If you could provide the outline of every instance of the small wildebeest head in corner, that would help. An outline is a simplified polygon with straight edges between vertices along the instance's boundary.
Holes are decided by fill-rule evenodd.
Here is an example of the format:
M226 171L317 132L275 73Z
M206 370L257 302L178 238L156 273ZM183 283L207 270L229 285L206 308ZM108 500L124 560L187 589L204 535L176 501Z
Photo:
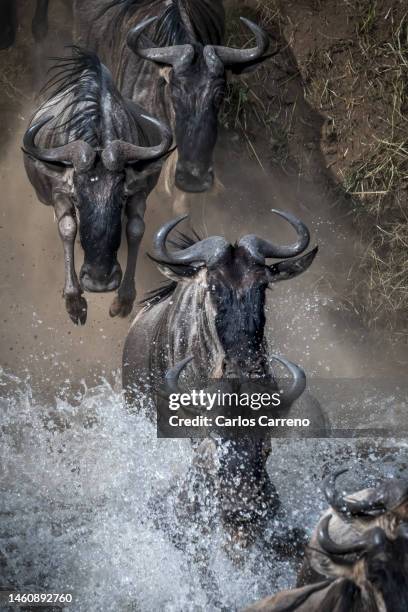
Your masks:
M203 44L197 40L194 28L185 14L179 16L175 4L166 18L160 21L154 38L156 44L142 36L144 30L155 21L156 17L146 19L131 30L128 36L128 46L139 56L155 63L164 68L162 72L168 82L168 89L166 93L170 97L175 121L175 134L178 150L178 158L175 177L176 186L183 191L192 192L202 192L211 188L214 180L213 161L213 153L217 138L218 114L225 95L227 72L238 74L254 69L269 56L265 56L269 43L269 37L262 29L247 19L241 19L256 37L256 44L254 48L239 49L231 48L220 45ZM176 13L173 21L178 18L177 26L173 37L166 31L172 28L172 12ZM170 45L165 42L172 38L177 42Z
M295 611L304 612L326 611L350 612L403 612L407 610L408 602L408 523L400 523L392 537L387 536L384 530L379 527L370 528L358 538L347 544L333 540L329 532L329 527L332 516L328 515L321 520L317 529L317 538L322 554L331 560L332 576L326 580L290 591L285 591L261 601L246 609L246 612L265 611L272 612Z
M329 514L333 515L330 524L330 534L333 539L345 542L351 541L373 527L381 527L389 538L394 538L396 530L401 523L408 521L408 481L404 479L390 478L380 482L376 487L360 489L349 494L342 492L336 484L338 477L347 471L347 469L340 469L329 475L323 480L323 491L330 508L322 515L322 519ZM331 558L321 554L318 539L317 529L315 529L309 543L309 551L298 578L298 585L302 585L323 576L328 576L332 575Z
M34 116L24 136L23 146L27 173L41 201L54 207L64 248L66 275L64 293L68 310L74 322L84 322L83 310L77 308L82 290L101 292L113 291L120 287L118 297L126 308L110 314L128 314L135 298L134 283L134 265L128 262L137 260L131 249L137 249L143 233L143 217L146 195L153 187L165 155L171 145L171 133L167 127L122 96L113 83L110 73L94 53L74 47L72 56L58 60L46 89L48 97ZM127 272L121 287L122 273L117 256L121 240L122 216L125 212L128 219L127 232L129 249ZM77 219L84 256L79 285L74 266L73 246L77 229Z

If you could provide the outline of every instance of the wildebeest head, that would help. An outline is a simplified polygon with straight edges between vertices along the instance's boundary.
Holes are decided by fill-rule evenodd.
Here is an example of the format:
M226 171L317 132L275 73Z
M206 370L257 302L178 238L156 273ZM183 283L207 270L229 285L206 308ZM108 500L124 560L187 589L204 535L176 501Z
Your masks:
M327 556L335 569L331 578L292 590L284 591L246 608L244 612L279 612L283 610L297 612L333 611L344 612L406 612L408 599L408 524L404 523L399 526L394 537L388 537L384 530L378 527L368 530L357 540L348 544L343 544L333 540L329 534L330 514L318 524L318 538L321 549L321 554Z
M184 249L169 251L166 245L167 236L173 228L186 217L180 217L164 225L156 234L154 245L154 259L165 265L164 272L180 281L194 278L200 271L205 270L205 286L211 300L218 337L226 357L227 367L248 372L253 372L263 367L264 352L263 348L264 338L266 289L275 282L292 278L307 270L317 253L317 247L305 255L301 255L309 245L310 237L308 229L301 221L291 214L286 212L273 211L292 225L299 237L292 245L278 245L253 235L244 236L234 245L229 244L223 237L215 236L197 242ZM265 263L268 258L285 259L272 265Z
M153 17L144 21L130 31L128 38L128 45L136 54L161 66L170 67L169 71L165 73L169 84L170 94L175 116L175 133L178 150L178 158L175 180L177 187L186 192L202 192L211 188L214 180L213 161L213 153L217 138L217 120L219 110L224 98L227 71L238 73L254 68L265 59L264 55L269 45L269 38L263 30L247 19L241 19L256 36L256 47L242 50L216 45L203 45L193 40L186 44L163 47L154 47L150 40L150 47L144 47L140 41L143 31L157 18Z
M155 161L166 153L171 143L171 134L163 124L152 117L145 115L141 118L153 127L162 141L156 146L139 146L119 139L111 140L102 148L92 146L84 140L76 140L62 146L51 148L37 146L35 140L38 133L53 117L48 116L37 121L26 131L23 144L25 153L33 160L40 171L54 180L54 197L59 198L69 198L75 208L79 221L80 239L84 254L84 261L80 275L81 283L84 289L94 292L114 291L120 285L122 274L117 255L121 240L122 215L126 199L133 193L139 179L155 169Z
M393 538L387 537L385 531L379 527L368 530L357 540L348 544L334 542L329 534L330 514L322 519L318 527L317 537L324 554L328 555L337 569L337 575L350 579L359 587L361 602L366 607L351 608L376 612L380 610L396 612L406 611L408 599L408 523L402 523L397 529Z

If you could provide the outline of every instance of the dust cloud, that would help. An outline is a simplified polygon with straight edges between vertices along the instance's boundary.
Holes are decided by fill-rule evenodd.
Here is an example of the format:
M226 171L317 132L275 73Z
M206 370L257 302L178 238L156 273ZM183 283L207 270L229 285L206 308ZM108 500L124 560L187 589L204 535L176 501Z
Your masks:
M91 384L101 376L111 381L120 367L122 345L132 319L110 319L108 312L113 295L87 294L88 321L85 327L75 327L66 314L62 297L63 275L62 248L51 208L39 203L24 171L21 149L22 136L36 104L36 96L46 77L47 57L64 54L64 45L72 41L69 3L52 2L49 34L44 45L34 45L29 28L32 4L22 0L19 4L20 25L15 48L0 52L0 78L3 82L0 94L0 112L7 126L1 135L0 149L1 235L1 276L2 280L1 355L3 367L14 374L27 377L35 389L50 396L84 381ZM190 223L202 235L223 234L233 242L248 232L281 241L292 239L291 230L271 212L271 208L288 210L300 216L309 226L320 251L315 263L304 277L274 287L268 298L267 331L273 350L301 363L311 375L337 377L398 374L407 362L406 349L389 345L384 337L381 360L377 358L376 347L369 332L360 326L357 318L347 320L339 309L338 296L346 293L354 278L348 278L348 270L360 246L349 221L342 210L329 204L326 185L318 180L311 182L300 176L288 175L268 162L262 165L247 154L244 145L240 146L234 133L222 133L216 157L219 178L224 187L218 194L189 195ZM153 232L163 222L174 216L172 199L158 188L149 198L146 219L147 230L142 244L137 275L138 299L163 280L145 254L150 248ZM119 259L124 267L127 247L123 238ZM268 158L265 144L257 143L258 156ZM82 252L77 246L77 270L82 262Z

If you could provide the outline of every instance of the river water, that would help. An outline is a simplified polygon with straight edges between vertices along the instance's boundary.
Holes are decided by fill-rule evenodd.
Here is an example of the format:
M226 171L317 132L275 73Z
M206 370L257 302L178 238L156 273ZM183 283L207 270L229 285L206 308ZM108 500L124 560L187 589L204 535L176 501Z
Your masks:
M1 447L0 552L2 586L34 592L43 591L74 593L74 611L152 611L235 610L275 590L293 585L295 578L295 563L277 558L267 545L250 547L237 563L224 549L225 536L220 525L216 525L212 533L197 541L189 535L189 524L177 525L186 535L183 545L172 540L177 515L169 508L167 526L158 527L160 499L165 499L170 485L176 486L187 470L193 455L188 440L157 440L154 426L145 416L129 414L123 407L121 393L106 382L90 389L83 387L72 403L60 400L48 406L33 399L29 385L3 373L2 384L13 392L1 400L2 443ZM281 498L285 520L272 520L265 529L283 535L288 528L301 527L309 533L326 504L319 488L322 475L340 465L352 468L347 485L354 489L381 476L407 476L406 443L401 441L289 440L274 442L268 470Z

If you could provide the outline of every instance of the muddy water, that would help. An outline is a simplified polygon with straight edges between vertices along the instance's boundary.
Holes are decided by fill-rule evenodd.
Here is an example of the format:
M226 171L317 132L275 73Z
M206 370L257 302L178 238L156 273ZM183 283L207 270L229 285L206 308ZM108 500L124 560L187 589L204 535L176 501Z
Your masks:
M170 481L182 477L192 457L188 443L156 440L154 429L147 421L123 411L118 374L122 347L130 320L109 319L108 311L113 295L87 295L89 309L86 327L74 327L65 312L62 298L63 274L62 249L51 210L38 202L25 176L20 148L22 135L35 104L34 95L45 76L45 55L60 54L71 36L68 6L57 1L51 4L51 29L46 45L34 48L28 28L32 2L19 2L22 23L15 48L0 53L0 114L6 120L0 143L0 213L1 319L2 407L0 560L5 585L71 591L77 596L75 610L234 610L274 590L294 584L294 565L260 549L249 550L237 566L226 557L222 532L217 528L202 546L176 547L164 530L157 530L157 517L151 509L155 499L166 498ZM338 292L345 292L353 281L346 273L360 246L347 219L329 205L324 185L284 174L277 168L261 165L237 149L235 134L222 134L216 161L225 190L216 196L194 197L191 222L202 235L225 234L232 242L247 232L282 241L293 237L287 226L271 214L271 207L293 211L308 223L321 250L315 264L303 278L280 284L268 296L267 334L274 352L283 353L306 368L312 390L318 379L358 378L373 376L379 381L393 378L406 369L407 357L403 348L389 345L384 336L380 354L377 341L354 320L345 320L338 309ZM406 444L391 441L275 443L269 469L283 503L285 522L279 517L269 529L282 531L288 526L310 529L324 504L318 485L323 474L343 460L353 469L352 485L359 485L363 476L406 474ZM158 191L149 198L146 235L142 245L137 281L139 296L159 283L160 276L146 256L154 229L172 216L172 201ZM392 424L398 419L392 387L380 385L364 398L366 414L375 413L378 423L386 412ZM326 407L334 415L342 404L341 389ZM352 398L347 408L356 415L364 403ZM123 265L125 249L119 255Z

